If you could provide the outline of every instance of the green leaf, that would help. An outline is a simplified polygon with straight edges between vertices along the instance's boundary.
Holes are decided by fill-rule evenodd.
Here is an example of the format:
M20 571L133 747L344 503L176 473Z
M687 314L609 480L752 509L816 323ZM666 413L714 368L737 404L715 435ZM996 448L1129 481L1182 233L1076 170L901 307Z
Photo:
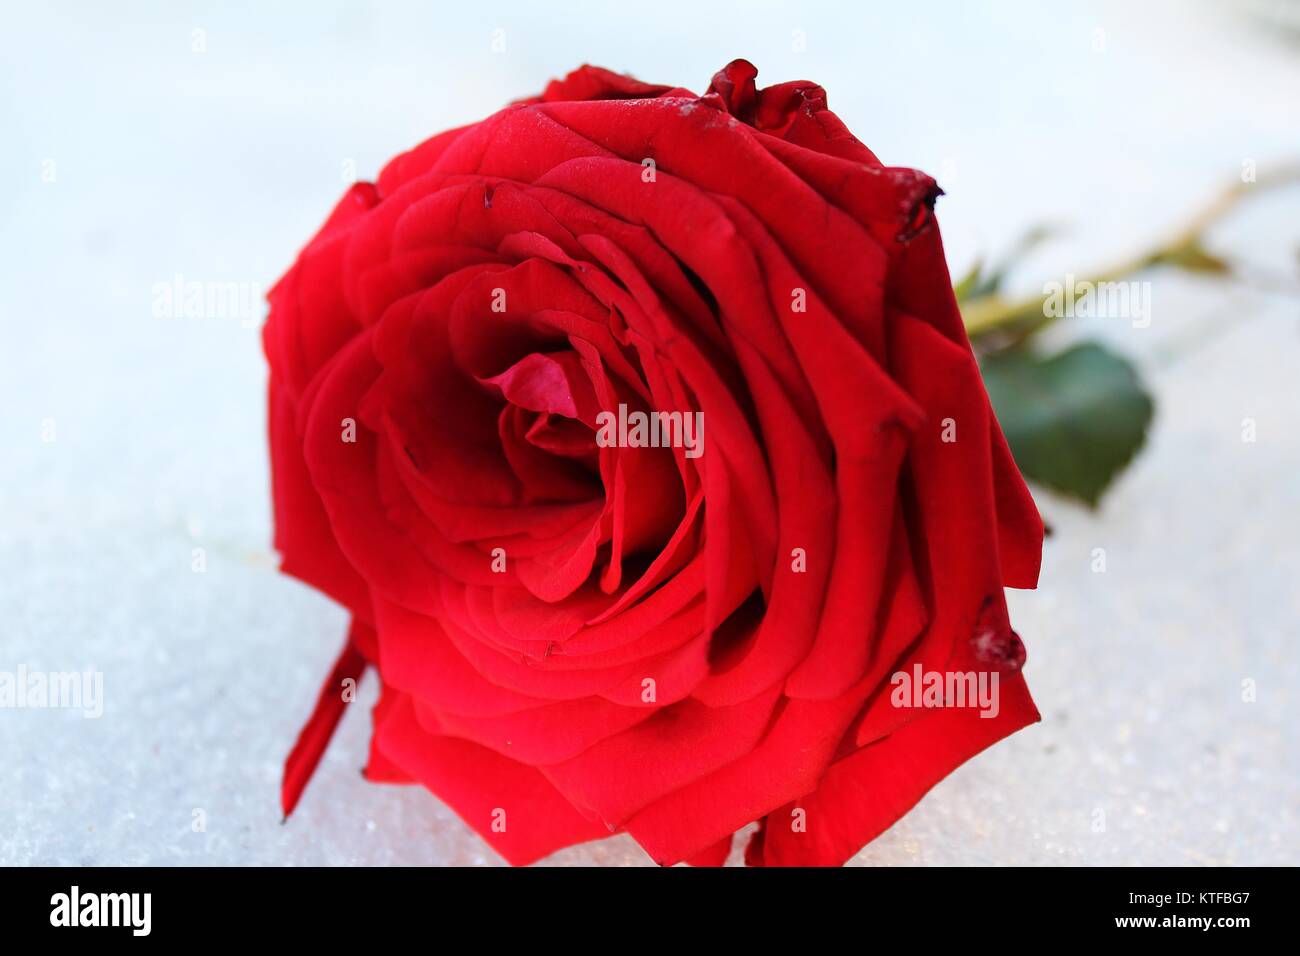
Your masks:
M1129 362L1099 345L1088 341L1047 358L1021 347L988 357L982 364L983 377L997 416L1024 476L1095 507L1107 486L1126 467L1143 444L1155 405Z

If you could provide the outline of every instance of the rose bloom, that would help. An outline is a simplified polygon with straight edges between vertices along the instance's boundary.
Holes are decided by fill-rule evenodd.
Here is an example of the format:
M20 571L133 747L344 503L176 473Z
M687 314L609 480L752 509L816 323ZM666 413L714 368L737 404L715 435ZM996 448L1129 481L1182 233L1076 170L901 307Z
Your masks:
M286 571L329 595L352 613L349 639L287 764L282 803L291 811L338 722L349 682L373 667L381 684L366 775L374 781L415 782L432 790L511 863L526 864L567 845L627 832L659 863L721 864L737 830L758 822L744 854L750 864L841 864L900 817L937 781L978 751L1039 717L1021 676L1024 650L1009 624L1003 588L1035 586L1044 529L993 415L954 298L932 207L940 191L927 174L885 166L829 111L823 89L805 81L755 89L756 68L741 59L720 70L703 96L586 66L478 123L438 135L388 163L375 182L354 184L269 296L270 431L276 541ZM997 689L997 707L915 705L890 684L894 674L975 675Z

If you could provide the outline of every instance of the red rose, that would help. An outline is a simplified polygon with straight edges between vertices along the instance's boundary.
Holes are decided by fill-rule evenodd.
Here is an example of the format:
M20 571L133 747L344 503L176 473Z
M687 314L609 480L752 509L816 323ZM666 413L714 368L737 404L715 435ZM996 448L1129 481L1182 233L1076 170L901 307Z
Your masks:
M756 90L752 65L738 60L717 74L704 97L586 67L477 124L440 134L390 162L375 182L354 185L273 291L266 330L276 534L284 569L343 603L354 616L350 638L286 767L285 812L295 803L341 712L339 683L373 666L382 681L367 776L428 786L512 863L527 863L569 844L627 831L659 862L721 863L737 828L762 823L745 856L753 864L840 864L896 820L954 766L1038 717L1019 671L1024 653L1008 622L1002 587L1035 585L1043 527L994 419L955 304L932 207L939 190L926 174L882 165L827 108L822 88L802 81ZM996 707L951 706L962 677L997 691ZM923 701L935 674L948 688Z

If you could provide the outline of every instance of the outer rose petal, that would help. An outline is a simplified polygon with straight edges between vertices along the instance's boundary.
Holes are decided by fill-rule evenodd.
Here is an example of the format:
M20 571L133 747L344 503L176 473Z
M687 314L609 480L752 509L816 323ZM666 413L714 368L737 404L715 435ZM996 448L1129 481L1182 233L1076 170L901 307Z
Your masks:
M1032 497L1014 460L1002 430L998 427L992 427L994 480L999 526L999 553L1003 569L1004 583L1007 587L1031 589L1037 586L1041 562L1044 525Z
M692 866L703 867L720 867L724 865L729 855L733 842L733 835L728 835L685 862Z
M370 595L367 586L340 551L319 495L312 483L303 456L302 442L296 426L296 410L280 385L273 377L269 391L271 467L275 516L275 548L281 553L281 570L324 592L364 620L372 618Z
M544 774L575 806L590 810L611 826L618 826L652 802L697 781L751 752L770 724L779 693L776 689L730 707L709 707L693 700L682 702L624 732L613 735L571 759L540 768Z
M744 756L713 773L670 794L633 816L626 825L627 831L661 864L673 864L699 853L724 834L733 832L815 786L831 759L846 728L861 705L864 689L856 688L841 699L829 701L788 700L760 744Z
M486 748L458 738L428 733L419 725L409 698L401 698L376 729L379 751L445 801L501 855L514 865L525 865L568 845L607 836L609 832L602 824L582 817L537 770L504 757Z
M1003 675L1000 684L1000 710L996 717L985 718L975 709L948 707L926 712L890 735L832 764L815 791L768 815L761 848L761 862L766 865L841 865L907 812L935 784L972 756L1010 734L1040 719L1020 674ZM797 807L805 810L803 830L791 828L792 812Z
M635 98L653 97L670 90L667 86L644 83L624 74L619 74L596 66L584 65L561 79L550 82L540 98L544 101L558 101Z

